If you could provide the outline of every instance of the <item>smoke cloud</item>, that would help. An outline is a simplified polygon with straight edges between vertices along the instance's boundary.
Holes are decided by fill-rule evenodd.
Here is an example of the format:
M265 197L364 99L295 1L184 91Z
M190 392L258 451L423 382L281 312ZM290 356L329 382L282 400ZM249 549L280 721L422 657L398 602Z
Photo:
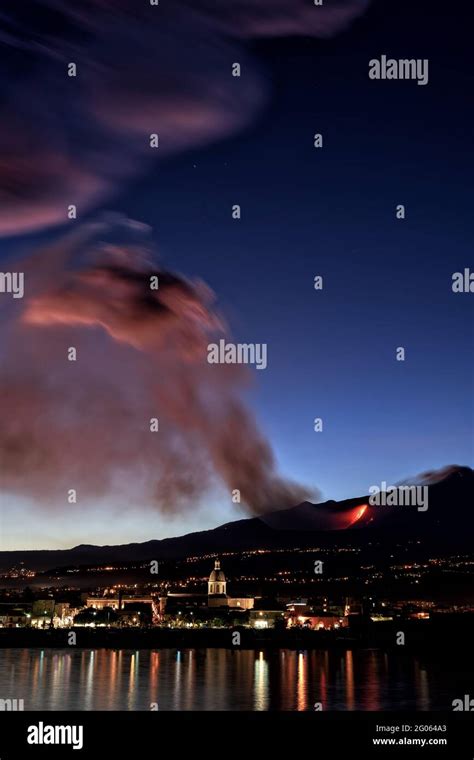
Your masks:
M306 489L279 478L271 448L241 398L249 380L249 372L241 365L210 365L207 361L208 343L229 333L216 309L212 292L202 282L191 282L154 264L146 226L117 220L89 226L24 263L30 296L20 308L15 304L7 322L6 359L0 382L1 416L0 444L1 488L22 492L48 503L64 503L66 491L74 487L82 498L127 491L138 503L153 503L165 512L185 509L218 478L231 491L239 489L242 501L255 513L296 503L307 495ZM150 432L150 419L158 419L158 432ZM76 361L68 361L68 351L73 347L77 353ZM158 277L158 291L150 287L153 277Z
M3 323L3 367L0 380L0 488L29 495L45 503L64 503L65 489L77 488L85 498L120 492L174 511L187 506L218 477L256 513L297 503L308 495L306 490L279 477L271 449L242 399L251 375L241 366L207 364L207 344L229 333L207 287L156 267L144 225L111 222L83 226L48 250L40 251L21 263L27 282L27 299L10 306ZM369 0L336 0L318 7L304 0L176 0L156 6L131 0L85 0L79 4L63 0L4 1L1 11L2 67L0 137L0 235L13 236L66 223L68 205L75 204L80 215L109 199L130 179L154 169L159 159L230 136L255 120L271 94L268 81L249 43L259 38L292 35L330 36L341 30L366 9ZM234 62L241 64L242 77L230 76ZM159 149L150 148L150 134L159 134ZM150 276L159 276L159 291L150 290ZM67 361L67 348L77 349L77 361ZM159 432L151 434L149 420L159 419ZM77 66L77 76L68 77L68 64Z

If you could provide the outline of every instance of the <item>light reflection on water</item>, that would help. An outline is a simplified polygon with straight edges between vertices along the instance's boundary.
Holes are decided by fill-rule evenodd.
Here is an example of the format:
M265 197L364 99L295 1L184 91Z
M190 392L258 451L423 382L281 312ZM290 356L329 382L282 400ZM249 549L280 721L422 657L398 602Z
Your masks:
M303 651L281 650L264 651L213 649L157 650L85 650L71 649L0 649L0 698L24 699L25 710L149 710L151 703L158 703L159 710L297 710L302 711L313 710L315 703L322 703L323 710L375 710L392 709L425 710L445 707L452 700L452 690L447 682L442 682L442 671L424 665L414 656L399 657L374 650L352 651Z

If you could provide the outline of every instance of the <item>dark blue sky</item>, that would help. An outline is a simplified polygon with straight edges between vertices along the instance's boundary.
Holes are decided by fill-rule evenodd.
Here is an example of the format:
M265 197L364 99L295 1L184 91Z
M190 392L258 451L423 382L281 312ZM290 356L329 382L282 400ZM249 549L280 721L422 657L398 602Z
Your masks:
M470 181L472 176L471 77L460 17L455 28L428 3L410 11L410 25L396 3L385 3L385 13L377 6L345 33L330 41L296 40L258 44L255 48L273 78L274 98L256 125L239 137L169 162L121 199L121 209L152 224L164 262L186 274L200 276L214 288L239 340L269 342L269 370L257 373L253 403L286 472L321 487L327 497L342 498L365 492L372 482L395 479L449 463L473 464L473 313L471 296L451 293L451 273L474 265ZM430 58L430 83L424 87L412 82L373 82L367 76L368 60L383 53L393 57ZM316 131L324 135L324 150L314 150L311 138ZM229 212L233 203L242 204L242 220L233 222ZM311 285L315 274L324 275L324 290L316 293ZM316 415L324 419L324 433L315 434L311 423ZM396 204L406 204L406 221L395 220ZM406 362L395 362L395 347L406 347Z
M461 3L454 14L445 5L419 2L402 12L399 2L378 2L347 31L325 42L307 38L254 43L254 51L272 82L272 98L258 120L238 136L168 160L105 205L151 225L163 264L188 276L201 278L212 287L238 341L268 343L268 370L254 373L255 383L248 396L262 427L271 441L284 474L320 489L324 498L348 498L366 493L371 483L389 482L452 463L472 466L474 418L473 294L452 294L451 274L470 266L474 271L472 209L472 65L469 57L470 31ZM213 496L204 519L190 518L167 526L159 519L116 526L106 542L153 538L222 523L231 513ZM396 58L429 58L430 82L424 88L411 81L371 81L368 77L368 61L383 54ZM105 540L105 525L98 519L94 541ZM231 206L237 203L242 206L242 220L231 220ZM323 133L324 149L313 149L313 133ZM396 204L406 205L406 220L395 219ZM324 276L324 291L313 290L314 275ZM313 418L323 418L324 433L313 432ZM406 348L406 362L394 360L397 346ZM4 240L2 250L12 250Z

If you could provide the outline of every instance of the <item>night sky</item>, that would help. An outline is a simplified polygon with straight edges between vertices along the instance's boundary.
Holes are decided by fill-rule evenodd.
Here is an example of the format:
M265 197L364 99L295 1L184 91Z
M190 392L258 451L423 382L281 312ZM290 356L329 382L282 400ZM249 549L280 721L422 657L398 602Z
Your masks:
M267 90L254 114L231 135L217 135L202 145L181 147L162 161L144 163L89 205L81 223L94 220L101 211L114 211L149 225L162 267L193 280L203 280L216 295L218 311L228 320L233 341L268 343L268 369L251 371L252 383L242 392L274 452L282 475L320 492L322 499L343 499L366 494L372 484L397 481L450 464L472 465L474 417L473 295L452 293L452 274L474 266L472 250L472 68L467 4L374 2L345 29L324 40L302 35L246 40L245 46ZM133 504L112 492L74 506L48 508L18 488L2 494L2 548L54 548L86 543L124 543L207 529L247 513L230 501L229 490L218 481L189 507L170 514L140 502ZM370 81L367 62L384 54L394 58L429 58L429 85L419 87L415 81ZM9 232L0 242L3 271L11 271L18 255L46 246L64 233L64 226L43 224L24 236L20 220L15 237ZM406 205L406 220L396 220L396 204ZM324 148L313 148L313 134L323 133ZM242 219L231 219L232 204L241 204ZM397 362L394 354L400 345L406 349L406 361ZM315 275L325 278L322 292L312 288ZM313 419L323 418L324 432L313 432ZM31 528L25 536L25 519Z

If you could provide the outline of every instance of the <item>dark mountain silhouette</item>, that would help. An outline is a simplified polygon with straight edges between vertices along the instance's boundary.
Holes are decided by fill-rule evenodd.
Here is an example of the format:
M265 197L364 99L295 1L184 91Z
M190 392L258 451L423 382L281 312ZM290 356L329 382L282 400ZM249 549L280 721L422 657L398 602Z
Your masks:
M337 502L333 501L317 504L305 502L289 509L274 511L260 517L243 519L228 523L211 530L193 533L179 537L113 546L80 545L66 550L0 551L0 569L4 570L23 562L26 567L40 571L58 567L152 560L167 560L230 551L242 551L259 548L271 549L300 547L357 545L361 547L378 544L383 548L395 543L420 541L426 549L452 551L472 548L472 538L474 534L474 472L471 468L454 466L434 473L428 473L410 482L428 487L428 511L419 511L416 506L370 506L368 496Z

